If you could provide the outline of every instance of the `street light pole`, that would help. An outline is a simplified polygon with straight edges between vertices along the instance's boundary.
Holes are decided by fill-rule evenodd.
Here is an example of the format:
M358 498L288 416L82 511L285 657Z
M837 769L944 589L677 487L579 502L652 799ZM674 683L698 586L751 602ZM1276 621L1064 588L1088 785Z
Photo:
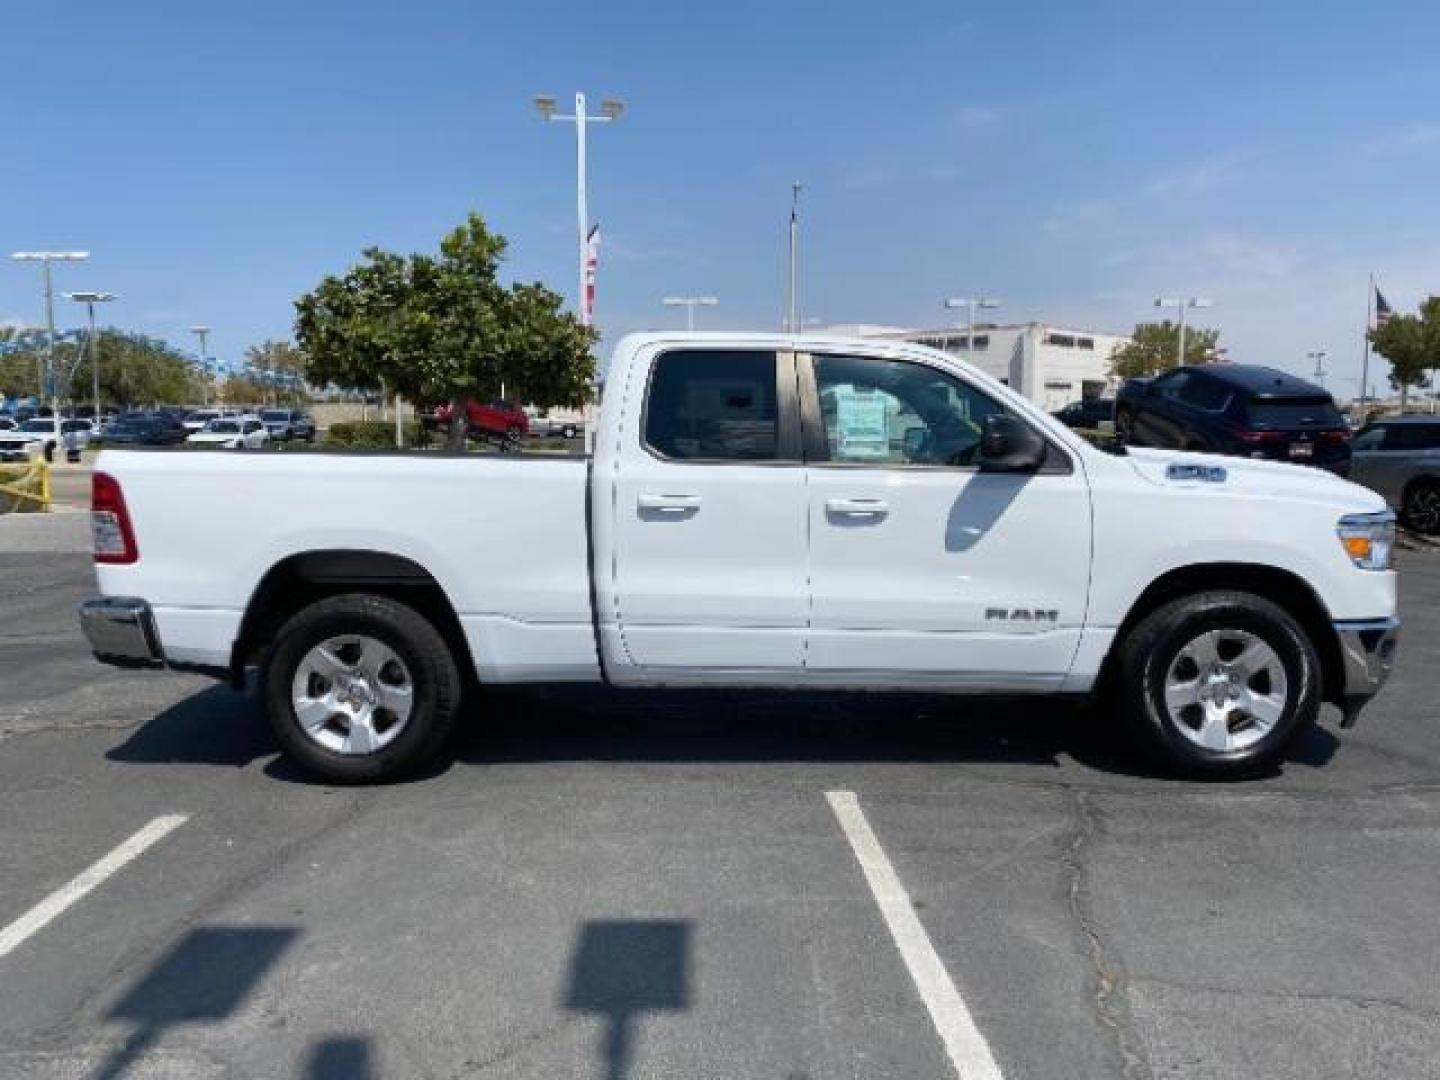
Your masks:
M1213 301L1207 298L1195 297L1185 297L1177 298L1157 297L1154 302L1156 308L1175 307L1178 312L1178 346L1177 365L1185 365L1186 309L1191 308L1208 308L1213 306Z
M977 309L991 309L998 308L1001 304L1000 300L989 298L949 298L943 301L943 307L948 310L963 309L967 312L966 358L971 360L973 353L973 344L975 325L975 313Z
M537 95L533 101L545 121L574 123L576 131L576 191L578 258L578 285L577 304L581 325L590 326L593 320L589 288L589 229L587 187L587 129L590 124L613 122L621 116L626 105L617 98L602 99L600 115L588 114L585 93L576 92L574 115L557 114L556 99L550 95ZM585 407L585 449L588 455L593 449L594 428L591 403L587 401Z
M1324 350L1306 352L1307 359L1315 361L1315 369L1313 374L1319 386L1323 389L1326 373L1323 366L1324 362L1328 357L1328 352Z
M53 383L54 350L56 334L54 315L52 274L51 263L57 261L82 261L89 258L89 251L33 251L12 253L12 258L17 261L37 261L42 263L46 314L47 338L45 352L39 367L39 400L44 401L48 389L58 446L58 436L60 424L58 404Z
M198 325L190 327L190 331L198 337L199 341L201 374L202 406L208 406L208 385L209 373L208 369L207 338L211 330L208 326Z
M696 306L713 307L718 305L718 298L711 296L673 296L663 298L662 305L669 307L675 307L682 306L686 308L687 318L687 330L692 332L695 328L695 310Z
M792 183L792 207L789 222L788 257L788 269L785 328L789 333L799 333L801 329L798 312L797 278L799 226L798 207L802 184L797 181Z
M67 292L66 297L73 301L85 303L88 310L88 327L87 348L92 368L92 384L95 424L99 424L101 413L98 342L96 325L95 304L115 301L119 296L113 293L96 291Z
M534 104L547 121L573 123L576 131L576 192L579 286L577 302L582 324L591 325L592 315L587 302L587 265L589 229L587 186L588 172L587 149L587 130L589 125L616 121L624 111L625 104L617 99L606 99L601 102L601 110L599 115L588 113L585 93L575 93L575 112L570 115L556 113L556 99L548 94L534 97Z

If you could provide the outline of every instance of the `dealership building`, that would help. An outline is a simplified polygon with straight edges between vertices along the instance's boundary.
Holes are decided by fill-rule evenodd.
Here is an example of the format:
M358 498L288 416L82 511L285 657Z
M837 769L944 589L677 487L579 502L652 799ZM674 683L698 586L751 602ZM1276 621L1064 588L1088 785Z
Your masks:
M929 346L966 360L1023 394L1026 398L1047 411L1057 410L1072 402L1093 397L1111 397L1119 381L1110 374L1111 357L1116 350L1129 342L1128 337L1096 331L1033 323L975 326L973 342L965 328L914 330L870 325L836 326L827 329L859 336L905 340Z

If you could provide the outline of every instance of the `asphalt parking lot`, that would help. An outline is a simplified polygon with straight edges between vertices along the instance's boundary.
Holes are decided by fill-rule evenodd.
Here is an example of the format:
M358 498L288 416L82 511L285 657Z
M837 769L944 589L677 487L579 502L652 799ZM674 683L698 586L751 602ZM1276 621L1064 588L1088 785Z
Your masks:
M494 694L476 706L449 762L426 777L385 788L337 789L309 782L279 760L254 699L190 676L118 673L91 663L74 624L73 606L92 590L88 558L30 543L0 550L0 1077L133 1077L947 1077L959 1038L963 1076L1021 1078L1435 1077L1440 1074L1440 715L1429 687L1440 660L1440 556L1402 553L1402 614L1408 624L1395 680L1354 731L1338 732L1333 714L1300 741L1277 776L1211 787L1150 776L1091 716L1055 702L767 694L624 694L586 690ZM911 972L927 947L943 970Z

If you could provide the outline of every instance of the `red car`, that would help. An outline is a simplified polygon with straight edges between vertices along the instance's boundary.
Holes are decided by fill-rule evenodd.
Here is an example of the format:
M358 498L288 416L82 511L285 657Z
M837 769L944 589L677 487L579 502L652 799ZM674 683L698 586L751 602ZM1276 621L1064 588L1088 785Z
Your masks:
M529 430L529 418L518 405L511 401L499 400L484 404L470 399L466 404L469 433L497 437L508 448L516 448ZM452 405L448 402L437 405L432 414L437 425L448 428L452 413Z

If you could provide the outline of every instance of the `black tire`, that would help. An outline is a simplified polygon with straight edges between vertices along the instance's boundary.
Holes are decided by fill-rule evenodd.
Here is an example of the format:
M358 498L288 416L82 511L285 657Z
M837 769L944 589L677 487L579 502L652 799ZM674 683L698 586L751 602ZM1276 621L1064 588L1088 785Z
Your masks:
M510 424L505 430L501 445L502 453L520 453L524 433L518 424Z
M1237 591L1214 591L1172 600L1144 618L1121 642L1116 689L1122 717L1131 737L1152 760L1168 771L1197 778L1230 779L1272 770L1297 731L1315 722L1321 703L1321 671L1315 647L1299 623L1286 611L1264 597ZM1287 697L1276 723L1256 741L1239 749L1212 749L1201 746L1179 728L1186 721L1175 718L1165 704L1165 679L1185 645L1208 630L1235 631L1257 637L1274 651L1285 673Z
M577 430L574 424L567 424L562 429L562 437L568 440L574 439L577 435Z
M413 609L388 597L360 593L332 596L304 608L283 625L270 652L261 681L269 722L285 753L306 770L334 783L360 783L389 779L421 768L435 757L454 729L461 701L462 683L452 650L432 623ZM407 724L391 743L370 754L346 754L327 749L305 732L296 715L290 690L299 665L310 649L331 637L363 633L391 647L407 667L413 684L413 702Z
M1129 409L1123 409L1116 412L1114 422L1115 442L1122 444L1129 444L1133 438L1133 415Z
M1406 488L1402 500L1400 516L1407 526L1422 534L1430 536L1440 535L1440 483L1433 479L1426 478L1414 481Z

